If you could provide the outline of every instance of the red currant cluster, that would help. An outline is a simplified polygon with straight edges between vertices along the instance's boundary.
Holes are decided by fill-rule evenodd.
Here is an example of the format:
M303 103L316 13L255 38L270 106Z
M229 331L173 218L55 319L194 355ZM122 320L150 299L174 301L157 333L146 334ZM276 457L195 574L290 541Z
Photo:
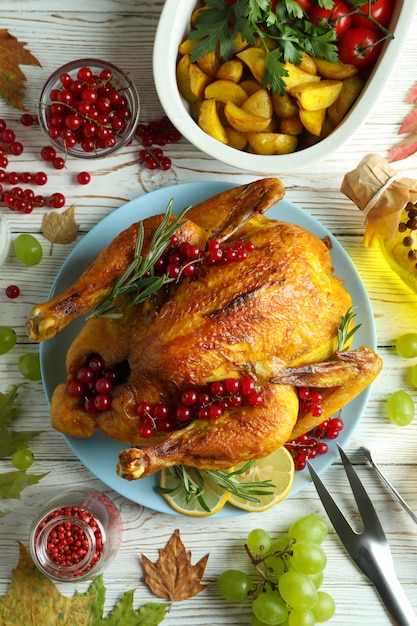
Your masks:
M325 455L328 451L328 444L322 439L333 439L337 438L344 425L342 420L338 417L334 417L324 421L318 426L310 432L300 436L292 441L287 442L285 446L291 453L294 459L295 471L303 470L306 466L308 460L314 458L318 455Z
M139 435L146 439L157 433L168 433L181 428L195 419L217 419L221 417L226 409L245 405L250 406L260 406L263 402L263 397L256 389L255 381L252 377L246 376L241 379L231 378L220 381L213 382L203 387L191 387L184 390L181 395L179 404L174 407L164 403L151 404L145 401L141 402L137 405L137 414L140 418Z
M308 387L300 387L298 391L299 401L299 411L302 413L307 413L311 411L312 415L316 417L320 417L322 413L322 402L323 400L322 395L319 391L312 389Z
M63 507L54 510L41 520L36 530L35 538L38 536L44 527L56 518L57 522L48 535L46 549L49 559L58 565L65 567L70 567L81 563L88 553L90 546L90 541L87 536L85 530L75 521L67 521L62 518L67 518L78 519L91 528L95 538L95 551L91 560L85 568L73 575L78 576L83 575L96 564L103 554L104 546L104 539L99 526L96 520L90 513L83 509L75 506Z
M132 115L128 99L117 86L112 69L103 67L97 75L90 67L85 66L78 69L73 77L69 72L63 72L59 78L60 88L51 89L50 96L50 103L46 106L45 117L49 135L52 139L62 141L65 150L70 150L76 146L80 147L83 152L90 153L115 147L126 130L126 126Z
M57 192L48 197L37 193L31 188L23 188L17 184L29 184L37 186L42 186L46 184L48 179L46 173L41 171L35 173L25 172L18 173L14 171L6 172L6 169L9 164L8 155L19 156L23 153L23 144L15 140L15 134L13 130L7 127L6 122L0 118L0 132L2 144L0 148L0 203L7 207L11 210L24 213L31 213L34 208L46 206L56 209L63 207L65 204L65 196L61 193ZM12 186L9 188L4 188L5 183ZM24 114L32 118L28 114Z
M91 355L88 360L86 365L79 368L75 379L68 382L67 390L70 397L77 398L83 398L85 410L89 413L96 413L110 409L111 403L111 392L114 385L119 383L125 379L128 367L125 363L113 368L106 369L102 358L98 355Z
M178 130L174 127L167 116L163 116L159 121L152 121L147 124L138 124L135 135L141 143L143 147L139 152L139 160L144 163L147 169L152 170L158 169L165 170L169 170L172 164L171 159L165 156L161 146L165 146L169 143L176 143L181 139L181 135Z
M157 276L165 274L169 277L177 279L181 276L193 276L201 263L208 265L223 265L229 262L236 261L242 261L246 259L249 252L253 251L255 247L251 241L238 241L222 248L217 240L208 241L207 252L205 252L196 245L185 242L178 243L178 237L175 233L170 239L170 246L154 265L154 271Z

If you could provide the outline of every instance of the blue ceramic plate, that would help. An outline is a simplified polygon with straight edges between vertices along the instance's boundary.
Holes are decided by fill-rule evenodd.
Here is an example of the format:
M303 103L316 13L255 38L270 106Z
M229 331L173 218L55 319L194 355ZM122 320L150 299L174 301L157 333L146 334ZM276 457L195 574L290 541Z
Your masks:
M62 292L94 261L97 256L114 238L118 233L135 222L155 214L164 213L169 200L174 197L174 212L180 212L184 207L195 204L236 185L220 182L197 182L177 185L160 189L139 197L116 210L100 222L85 235L65 261L51 288L50 297ZM93 474L118 493L139 504L160 512L176 514L161 495L156 492L155 487L158 482L158 475L130 482L117 476L115 470L119 451L127 446L98 433L88 439L65 437L68 444L79 459ZM354 305L357 311L357 323L363 324L355 336L355 346L364 345L377 349L373 314L365 288L352 262L342 247L326 228L301 208L284 199L267 211L268 217L298 224L321 238L330 237L332 247L332 259L336 275L345 281L346 286L352 295ZM56 386L66 378L65 357L69 347L84 323L84 319L77 319L54 338L41 344L40 354L43 383L48 403ZM338 439L342 446L349 440L359 423L367 403L369 388L343 409L345 426ZM314 460L315 469L321 474L337 457L336 445L331 442L328 454ZM296 472L292 494L297 493L311 481L307 472ZM243 512L227 504L215 517L226 517L239 515Z

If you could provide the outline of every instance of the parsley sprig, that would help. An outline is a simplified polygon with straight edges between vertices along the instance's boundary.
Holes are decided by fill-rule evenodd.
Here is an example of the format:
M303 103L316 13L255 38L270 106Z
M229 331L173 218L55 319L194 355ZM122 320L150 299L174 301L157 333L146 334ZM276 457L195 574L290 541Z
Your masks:
M180 224L184 222L183 218L191 207L187 207L172 219L172 207L175 199L170 199L163 219L154 232L147 255L142 255L144 235L144 227L141 220L138 224L138 236L133 260L123 273L116 281L110 294L105 300L95 307L90 317L99 317L120 318L123 314L115 303L116 299L123 295L128 294L132 297L131 304L137 304L144 301L156 293L165 285L175 280L166 274L154 275L154 265L169 245L171 236L178 230Z
M284 66L285 61L300 66L303 52L332 61L337 61L338 56L335 31L322 24L316 25L310 21L299 4L294 0L279 0L273 12L270 0L238 0L232 5L226 3L222 0L206 0L205 4L207 8L199 13L198 20L189 35L190 39L197 40L191 54L191 61L195 62L206 54L218 49L221 57L225 60L229 60L235 49L235 40L238 34L251 46L258 40L264 47L266 54L265 63L266 69L261 86L282 95L285 89L285 77L288 73ZM334 0L318 0L318 5L331 9ZM277 47L271 51L268 46L268 40L274 40Z

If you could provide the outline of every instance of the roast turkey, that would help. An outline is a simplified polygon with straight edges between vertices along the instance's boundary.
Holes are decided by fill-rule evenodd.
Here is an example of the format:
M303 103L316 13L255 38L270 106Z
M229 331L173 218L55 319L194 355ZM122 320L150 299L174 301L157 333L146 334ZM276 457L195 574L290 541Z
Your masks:
M195 274L171 281L139 303L132 304L132 294L119 296L114 305L119 314L111 317L91 315L67 352L66 363L68 378L56 387L51 402L51 426L70 436L88 438L98 429L127 446L120 454L116 472L129 480L149 475L163 468L180 464L207 469L228 468L239 462L266 456L291 439L306 432L347 404L373 381L381 367L381 359L368 347L338 350L338 332L342 318L352 309L351 295L333 271L331 253L326 243L298 225L266 218L265 211L284 197L284 187L278 179L268 178L228 190L191 208L177 228L178 242L191 242L205 254L212 240L222 247L250 242L250 251L243 260L209 264L201 261ZM34 342L51 338L75 318L90 312L112 294L115 283L137 254L138 223L121 232L66 292L34 307L27 318L27 333ZM184 389L204 389L213 382L251 377L260 400L254 404L226 405L217 417L198 418L178 424L167 433L151 427L144 437L144 415L137 409L145 403L177 407ZM123 373L112 387L110 405L99 411L87 410L83 397L73 397L68 388L92 356L98 354L108 372L120 368ZM299 386L319 389L323 396L323 412L319 417L308 411L300 414ZM166 207L161 207L161 214L143 221L142 258L146 258L156 228L163 220Z

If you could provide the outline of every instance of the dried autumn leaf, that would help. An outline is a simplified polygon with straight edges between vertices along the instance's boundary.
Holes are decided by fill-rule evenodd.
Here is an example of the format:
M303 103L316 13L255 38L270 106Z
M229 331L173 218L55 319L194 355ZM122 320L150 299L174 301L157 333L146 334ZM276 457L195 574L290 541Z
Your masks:
M156 564L149 560L145 555L141 554L142 562L145 572L145 583L156 596L174 601L188 599L200 593L206 586L201 583L201 579L204 573L209 554L205 555L197 564L191 565L191 553L186 551L181 539L178 528L173 534L164 548L159 551L160 556Z
M50 213L45 213L42 222L42 232L47 239L52 243L66 244L72 242L75 238L79 229L79 225L75 221L75 205L71 205L68 209L61 213L54 211Z
M23 100L25 93L25 84L26 79L25 75L20 68L20 65L31 65L42 66L38 60L29 50L25 49L26 43L22 43L5 29L0 29L0 96L8 105L21 110L26 110L23 104Z

